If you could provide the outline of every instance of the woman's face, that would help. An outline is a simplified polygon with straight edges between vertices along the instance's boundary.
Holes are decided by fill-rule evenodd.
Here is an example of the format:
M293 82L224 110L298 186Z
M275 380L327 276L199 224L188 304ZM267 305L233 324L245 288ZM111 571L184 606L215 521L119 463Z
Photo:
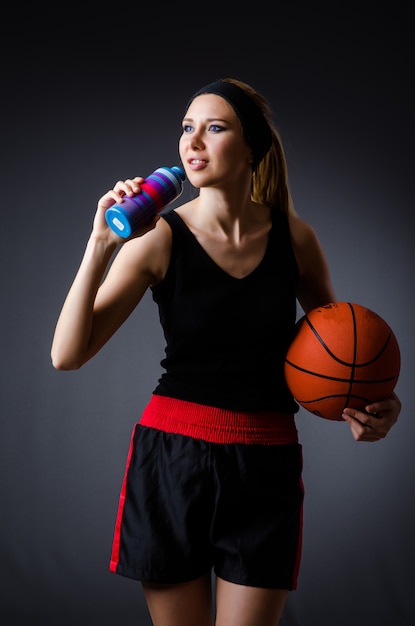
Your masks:
M240 121L230 104L220 96L212 94L204 94L195 98L189 106L182 123L183 131L179 141L179 153L187 176L192 184L197 187L214 186L219 186L233 180L242 174L251 174L252 157L250 148L243 137Z

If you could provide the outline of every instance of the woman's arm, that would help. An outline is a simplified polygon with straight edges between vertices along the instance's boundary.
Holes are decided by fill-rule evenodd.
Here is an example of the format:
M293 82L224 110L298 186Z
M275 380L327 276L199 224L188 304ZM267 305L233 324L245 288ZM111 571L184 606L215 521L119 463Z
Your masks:
M291 235L299 272L299 280L297 290L297 298L305 313L309 312L312 309L336 301L336 297L332 283L329 267L325 255L315 232L311 226L296 216L289 215Z
M170 252L171 235L169 227L164 220L156 220L132 239L125 242L108 227L105 221L105 211L112 203L121 201L124 194L132 195L138 187L133 182L141 179L134 179L134 181L121 181L109 192L100 199L94 222L93 230L77 273L63 305L56 327L53 340L51 354L53 366L58 369L78 369L96 354L129 316L143 296L149 285L159 281L162 277L167 266ZM103 282L103 278L117 247L123 244L113 261Z
M292 240L300 275L297 293L297 297L305 313L314 308L336 301L335 295L326 258L316 235L312 227L295 216L290 216L290 224ZM377 441L385 437L398 418L401 408L401 403L395 392L390 398L382 399L365 407L365 412L350 408L346 408L343 413L343 419L348 422L352 435L356 441Z

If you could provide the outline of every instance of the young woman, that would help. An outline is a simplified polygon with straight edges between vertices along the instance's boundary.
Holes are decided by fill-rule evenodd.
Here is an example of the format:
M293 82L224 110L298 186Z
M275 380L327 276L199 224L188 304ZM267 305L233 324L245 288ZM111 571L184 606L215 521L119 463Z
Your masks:
M59 369L76 369L92 358L121 326L150 287L159 310L166 341L165 368L133 433L116 525L110 570L141 581L154 626L277 626L289 590L295 589L300 561L303 492L301 479L302 459L294 419L298 407L287 389L283 374L284 356L294 331L297 299L304 311L336 300L326 260L314 230L295 214L290 195L283 149L266 100L245 83L227 78L203 87L187 103L179 145L180 157L190 183L201 191L196 198L157 219L125 242L109 229L104 218L107 207L140 191L141 177L120 181L100 199L86 251L59 318L52 346L53 365ZM366 407L366 412L346 408L343 415L356 441L377 441L385 436L400 414L400 402L395 394ZM215 616L212 609L211 569L216 576Z

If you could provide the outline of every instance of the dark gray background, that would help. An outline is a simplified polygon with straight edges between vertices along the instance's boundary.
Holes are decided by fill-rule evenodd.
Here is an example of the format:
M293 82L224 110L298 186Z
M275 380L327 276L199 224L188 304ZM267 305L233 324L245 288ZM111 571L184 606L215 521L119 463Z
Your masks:
M414 482L413 445L415 425L412 407L414 335L412 326L414 254L413 173L413 40L411 11L397 3L382 9L376 2L363 11L332 3L332 9L257 1L251 3L157 4L132 8L122 3L59 7L55 14L38 3L17 4L2 25L2 186L2 260L0 473L0 621L3 626L34 625L147 626L149 622L139 584L109 573L108 567L114 523L130 433L158 377L163 344L154 303L147 296L128 322L94 360L77 372L57 372L51 366L49 352L56 319L83 252L98 198L119 178L147 174L160 165L176 165L181 116L188 97L202 84L230 75L249 82L270 99L285 146L294 201L299 214L316 228L331 265L338 299L361 303L382 315L395 331L402 351L402 368L397 390L403 402L401 418L385 440L376 444L355 444L345 424L328 422L301 410L296 421L304 447L305 519L303 560L298 590L290 595L282 626L407 626L414 624ZM193 193L186 185L184 200Z

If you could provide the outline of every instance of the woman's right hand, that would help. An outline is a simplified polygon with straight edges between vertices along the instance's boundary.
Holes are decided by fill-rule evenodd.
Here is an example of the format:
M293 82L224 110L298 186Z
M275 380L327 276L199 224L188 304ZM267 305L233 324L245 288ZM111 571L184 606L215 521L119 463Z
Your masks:
M141 184L146 180L142 177L138 176L131 179L120 180L114 185L113 189L110 190L99 199L93 225L93 234L98 238L103 238L116 243L123 243L128 240L144 234L155 227L156 222L159 218L157 216L150 222L143 227L136 231L127 239L121 237L114 232L108 225L105 218L106 211L115 203L122 203L125 197L131 197L141 192Z

